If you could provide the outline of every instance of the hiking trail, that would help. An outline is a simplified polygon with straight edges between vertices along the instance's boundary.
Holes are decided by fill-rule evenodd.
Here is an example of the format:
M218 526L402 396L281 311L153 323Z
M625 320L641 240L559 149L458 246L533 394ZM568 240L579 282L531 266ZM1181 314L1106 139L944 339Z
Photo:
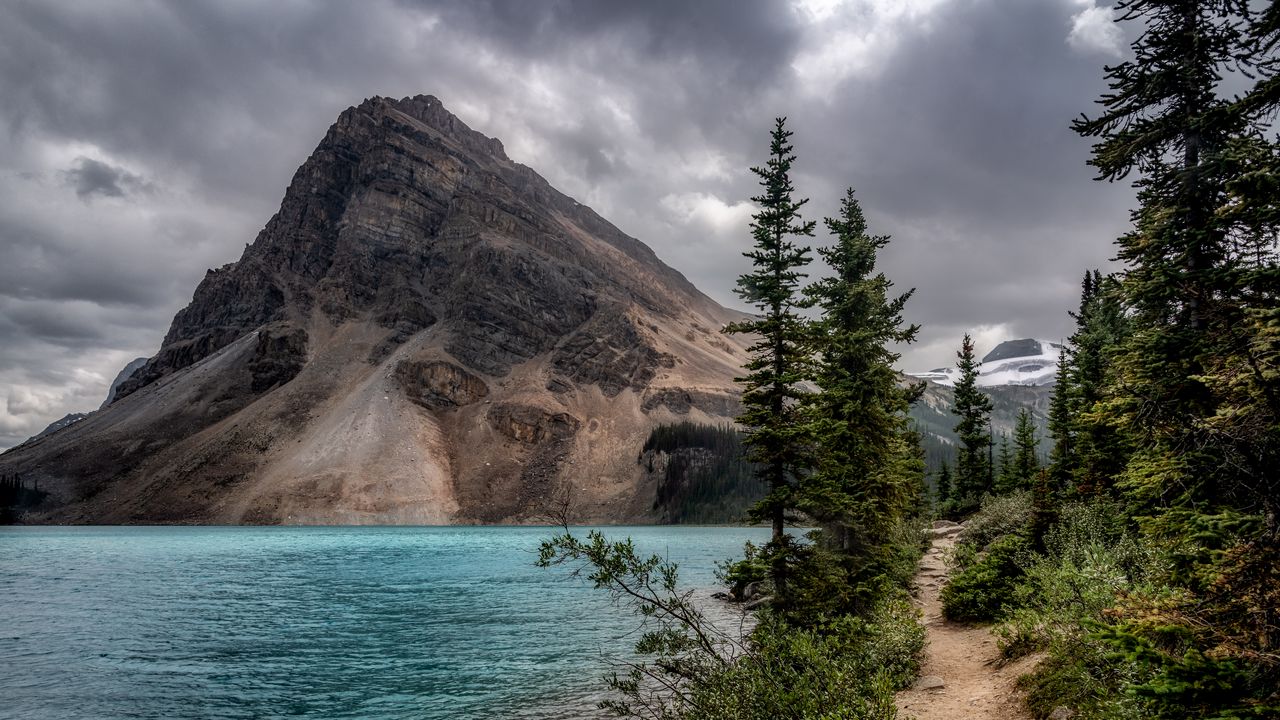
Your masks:
M916 578L918 592L914 602L921 609L926 630L926 653L920 677L913 688L898 693L896 704L902 718L913 717L919 720L1031 720L1032 716L1025 707L1016 685L1017 678L1032 669L1041 656L1036 654L1004 664L995 638L988 627L950 621L943 617L940 593L948 577L943 555L954 546L961 525L934 528L934 541L921 561Z

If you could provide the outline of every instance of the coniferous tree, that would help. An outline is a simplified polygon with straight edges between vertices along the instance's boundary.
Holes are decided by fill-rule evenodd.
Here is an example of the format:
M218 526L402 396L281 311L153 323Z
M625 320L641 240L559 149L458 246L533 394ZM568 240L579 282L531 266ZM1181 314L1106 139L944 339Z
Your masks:
M877 253L889 242L889 237L872 235L852 188L847 189L837 217L824 219L835 244L818 250L834 273L808 287L806 294L822 314L811 326L818 391L807 399L819 462L797 495L799 508L821 523L845 561L852 585L868 581L887 545L888 531L918 499L924 469L915 465L919 442L909 425L908 407L923 392L923 385L902 386L892 364L900 357L889 345L914 341L919 326L903 323L902 312L913 291L891 296L892 282L875 268Z
M1069 362L1070 358L1066 346L1060 350L1053 394L1048 415L1048 431L1054 442L1050 457L1050 463L1045 486L1045 491L1061 497L1070 485L1075 459L1073 429L1072 420L1076 411L1074 400L1075 393L1071 383Z
M939 503L944 503L952 499L952 475L949 463L944 460L938 472L936 479L936 498Z
M1100 634L1139 667L1146 680L1128 689L1153 717L1263 717L1273 711L1280 671L1273 649L1280 645L1280 614L1274 601L1280 546L1276 519L1279 373L1275 370L1280 351L1276 249L1278 167L1274 146L1262 139L1261 122L1280 105L1271 60L1258 54L1274 51L1280 17L1274 2L1247 26L1252 4L1243 0L1127 0L1117 4L1121 21L1141 21L1132 59L1106 69L1112 91L1102 97L1103 113L1074 123L1080 133L1099 138L1091 162L1104 180L1118 180L1136 170L1139 207L1133 214L1134 229L1117 241L1124 266L1118 289L1131 329L1111 359L1103 400L1093 408L1100 421L1120 428L1131 446L1120 483L1144 529L1170 549L1173 581L1181 585L1181 599L1133 609ZM1222 95L1223 74L1240 69L1260 80L1254 90L1239 100ZM1159 622L1142 622L1155 613Z
M1206 384L1203 360L1218 352L1219 330L1243 320L1230 296L1235 286L1230 222L1216 211L1227 204L1226 160L1233 136L1239 137L1246 125L1217 91L1224 71L1234 63L1242 37L1237 17L1247 13L1247 2L1233 0L1129 0L1118 5L1121 21L1143 21L1146 31L1133 43L1134 57L1106 70L1112 91L1099 100L1104 111L1096 118L1082 118L1073 125L1080 134L1099 138L1090 161L1104 180L1117 180L1137 169L1140 207L1134 214L1135 229L1118 240L1119 259L1125 262L1121 290L1136 327L1114 363L1125 391L1109 403L1109 410L1135 440L1136 451L1127 464L1129 485L1152 507L1215 504L1232 490L1221 485L1222 454L1205 432L1204 419L1215 415L1218 405Z
M1016 489L1016 483L1013 452L1007 434L1000 433L999 448L993 469L998 469L996 476L996 488L1001 494Z
M1106 489L1123 468L1130 451L1126 437L1109 418L1100 403L1113 394L1111 365L1129 331L1129 321L1124 311L1118 283L1114 277L1093 270L1084 272L1079 309L1070 313L1077 327L1061 351L1054 395L1049 412L1049 430L1055 441L1050 469L1052 483L1060 494L1069 487L1072 492L1089 494Z
M1086 495L1108 490L1117 475L1123 470L1131 451L1125 435L1110 421L1102 404L1116 393L1111 387L1111 367L1116 354L1129 334L1129 322L1122 307L1119 284L1113 276L1103 276L1097 269L1086 273L1079 311L1072 314L1078 326L1069 341L1071 360L1068 371L1074 400L1073 417L1074 456L1070 473L1075 490Z
M757 318L729 324L724 332L753 336L746 376L738 379L743 385L743 412L737 420L745 428L748 457L758 468L769 487L769 494L753 509L753 517L770 522L772 529L772 574L778 596L785 596L786 554L785 514L796 504L795 490L811 465L807 422L798 404L802 394L799 383L811 375L806 323L799 313L805 302L799 290L804 268L811 260L809 246L798 244L793 238L813 236L815 222L803 220L800 211L808 199L796 199L791 173L795 157L784 118L777 118L771 136L769 158L764 166L750 169L758 178L761 192L751 200L759 207L750 224L754 246L743 254L752 260L753 269L739 278L737 294L760 311Z
M978 365L971 337L966 333L963 338L961 348L957 353L960 376L954 388L954 402L952 412L959 418L955 430L961 443L958 453L955 480L955 497L963 506L974 507L983 494L992 490L992 469L989 455L991 439L989 431L992 404L990 398L977 387Z
M1006 482L1012 489L1030 489L1040 471L1041 465L1038 451L1039 441L1031 415L1026 409L1022 409L1019 414L1014 435L1014 449L1010 476Z

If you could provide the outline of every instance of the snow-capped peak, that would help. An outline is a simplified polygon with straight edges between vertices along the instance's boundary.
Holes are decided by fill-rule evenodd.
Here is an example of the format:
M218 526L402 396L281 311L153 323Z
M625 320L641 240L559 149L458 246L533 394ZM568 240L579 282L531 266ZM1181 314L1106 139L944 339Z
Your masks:
M1053 384L1057 374L1059 354L1062 348L1060 343L1035 338L1004 341L984 357L978 368L978 386L983 387L1016 385L1029 386L1040 386ZM912 377L924 379L946 386L954 386L960 372L953 366L924 372L908 373Z

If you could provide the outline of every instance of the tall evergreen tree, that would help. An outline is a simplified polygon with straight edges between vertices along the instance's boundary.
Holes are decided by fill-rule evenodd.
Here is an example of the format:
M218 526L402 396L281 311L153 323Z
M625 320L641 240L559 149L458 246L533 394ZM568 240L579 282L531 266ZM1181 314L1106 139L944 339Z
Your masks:
M938 472L936 479L936 487L935 492L938 503L944 503L952 499L953 490L952 487L952 475L949 463L944 460Z
M1048 431L1054 442L1050 457L1050 464L1048 474L1044 484L1044 491L1052 495L1063 496L1070 485L1075 459L1075 442L1072 431L1072 421L1076 408L1074 389L1071 384L1068 349L1064 347L1060 350L1053 394L1048 415Z
M834 273L810 286L805 293L822 314L811 326L816 369L814 376L819 391L808 398L818 462L798 494L798 507L823 525L842 554L853 581L873 570L885 547L888 531L918 497L923 468L912 470L919 443L909 429L908 407L923 392L923 385L902 386L893 365L900 357L889 345L914 341L919 327L903 322L902 312L913 291L891 296L892 282L876 270L877 252L888 244L889 237L872 235L852 188L847 189L837 217L824 219L835 243L818 251Z
M811 376L811 365L807 341L808 325L799 313L806 303L799 290L804 268L811 260L809 246L797 243L794 238L811 237L816 223L802 219L800 211L808 199L796 199L791 172L795 157L784 118L777 118L771 136L769 158L764 166L750 168L758 178L761 192L751 200L759 207L750 224L754 246L743 254L752 260L753 269L738 279L737 294L760 311L756 318L730 324L724 332L753 336L746 376L738 379L743 386L743 413L736 419L745 429L748 458L757 465L769 487L769 493L754 509L753 516L772 524L773 565L772 572L777 592L783 597L785 590L787 536L785 532L786 512L796 504L795 490L811 464L807 421L798 404L803 393L798 384Z
M1016 489L1016 483L1013 452L1007 434L1000 433L999 449L996 455L994 470L996 477L995 489L1002 494Z
M989 433L992 405L991 398L977 388L978 368L979 364L971 337L966 333L963 338L961 348L957 353L960 376L954 388L953 413L959 418L955 430L961 443L958 453L955 480L955 498L963 505L974 506L983 494L992 490L992 470L990 456L991 437Z
M1038 449L1039 438L1030 412L1024 408L1020 411L1014 433L1014 448L1011 471L1006 482L1014 489L1030 489L1040 471L1041 465Z
M1116 355L1129 334L1129 321L1124 312L1118 283L1115 277L1094 270L1085 273L1086 279L1079 312L1072 314L1078 326L1069 341L1072 362L1069 367L1070 386L1074 395L1073 435L1075 440L1071 477L1076 492L1088 494L1106 491L1124 467L1132 449L1124 434L1109 420L1103 403L1116 394L1112 386L1111 368Z
M1280 678L1280 614L1274 601L1280 544L1276 515L1280 373L1280 319L1276 254L1278 166L1274 147L1261 138L1260 122L1280 106L1271 59L1258 54L1274 51L1280 19L1275 2L1248 26L1252 4L1244 0L1126 0L1117 4L1121 21L1141 21L1132 59L1106 69L1112 91L1102 97L1103 113L1074 123L1080 133L1099 138L1091 162L1104 180L1118 180L1136 170L1139 206L1133 215L1134 229L1117 241L1124 266L1119 289L1132 330L1112 358L1106 392L1094 409L1102 421L1122 428L1132 445L1121 482L1145 530L1164 542L1175 562L1171 577L1184 587L1179 599L1131 608L1135 621L1119 620L1102 635L1139 665L1147 679L1129 690L1159 717L1262 717L1273 711ZM1257 87L1240 100L1221 95L1223 74L1240 69L1259 78ZM1141 618L1163 616L1154 625Z
M1109 410L1137 441L1126 474L1132 488L1154 507L1214 504L1232 492L1220 484L1223 455L1206 434L1204 420L1217 414L1217 404L1205 381L1204 360L1218 352L1219 330L1243 321L1231 297L1235 286L1230 222L1216 211L1227 203L1227 152L1246 124L1217 92L1224 71L1234 64L1242 36L1237 18L1248 11L1244 0L1128 0L1117 5L1121 21L1142 21L1146 31L1133 43L1134 57L1106 70L1112 91L1100 100L1103 110L1096 118L1082 118L1073 125L1083 135L1099 138L1090 161L1104 180L1117 180L1137 169L1140 207L1134 214L1135 229L1118 240L1119 258L1125 262L1121 289L1136 326L1115 363L1124 391L1110 403Z

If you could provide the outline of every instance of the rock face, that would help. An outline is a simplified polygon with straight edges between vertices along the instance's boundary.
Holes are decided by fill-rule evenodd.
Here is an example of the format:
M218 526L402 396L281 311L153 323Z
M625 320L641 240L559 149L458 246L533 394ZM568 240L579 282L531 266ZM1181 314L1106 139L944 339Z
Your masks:
M405 360L396 364L395 375L403 390L410 399L434 410L442 410L472 404L489 395L489 388L482 379L454 364L443 361L417 361Z
M741 344L712 330L738 317L707 298L647 248L507 157L500 142L469 129L431 96L398 99L373 98L343 112L288 186L280 208L239 260L206 273L189 305L177 314L158 352L120 383L109 405L73 426L0 455L0 470L39 479L48 499L24 519L31 522L428 523L520 521L537 516L552 496L570 494L582 521L648 520L654 491L634 461L652 426L678 418L721 424L737 409L734 377L746 355Z

